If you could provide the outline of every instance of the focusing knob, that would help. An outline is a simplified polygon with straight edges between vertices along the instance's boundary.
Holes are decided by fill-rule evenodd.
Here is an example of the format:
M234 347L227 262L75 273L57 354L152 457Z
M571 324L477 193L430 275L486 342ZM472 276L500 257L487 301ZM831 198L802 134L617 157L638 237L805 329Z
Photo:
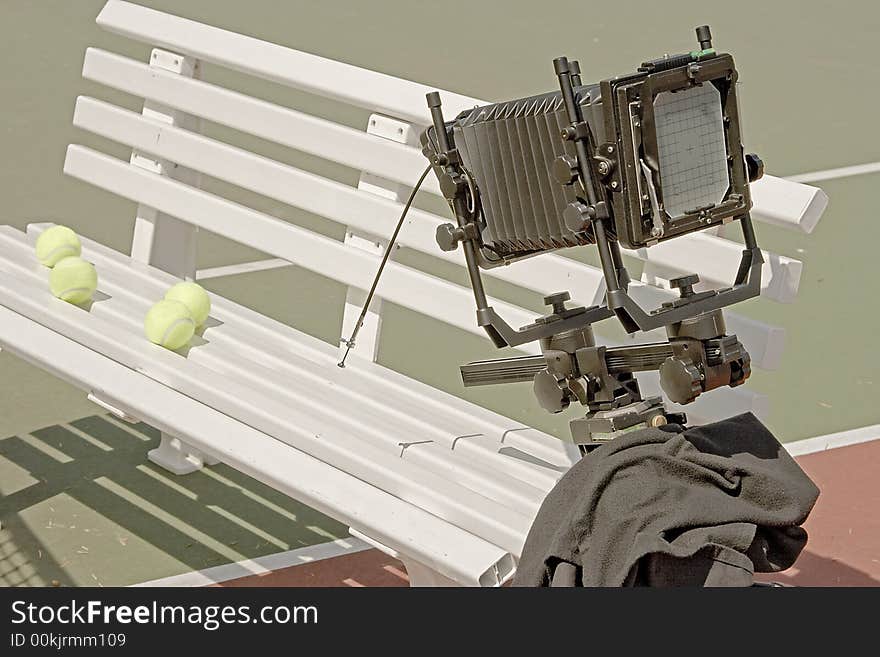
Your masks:
M578 164L576 159L568 155L562 155L555 159L552 165L552 171L553 175L560 184L565 185L570 185L575 181L578 175Z
M561 389L555 377L545 368L536 374L533 383L533 391L538 402L541 407L548 412L553 413L558 413L566 409L570 403L570 399L563 389Z
M439 185L444 198L451 200L455 199L463 188L465 184L460 176L455 176L448 173L444 173L439 176Z
M659 371L661 387L671 401L680 404L686 404L694 401L702 391L701 383L702 377L698 368L692 362L669 356L661 365Z
M437 243L442 251L454 251L457 247L459 239L456 229L452 224L446 223L438 226L435 235Z
M699 276L696 274L691 274L689 275L683 276L671 279L669 283L671 287L679 289L680 297L683 298L694 295L693 286L700 282Z
M567 290L562 292L558 292L544 297L544 304L552 307L554 314L562 314L565 310L565 302L570 300L570 294Z
M757 154L751 153L745 154L745 160L749 182L755 182L764 176L764 164L761 158Z
M575 201L567 205L564 209L562 214L563 220L567 228L575 233L580 233L584 231L590 218L589 207L582 203Z

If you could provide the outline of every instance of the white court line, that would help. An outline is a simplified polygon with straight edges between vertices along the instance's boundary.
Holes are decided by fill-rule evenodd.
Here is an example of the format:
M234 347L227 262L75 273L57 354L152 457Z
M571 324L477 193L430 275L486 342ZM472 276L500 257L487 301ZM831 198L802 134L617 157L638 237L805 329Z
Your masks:
M793 456L798 456L816 453L831 449L853 445L880 439L880 424L860 428L792 442L784 445L789 453Z
M786 177L787 180L800 183L809 183L846 177L880 172L880 161L876 162L849 166L825 170L806 173Z
M291 263L285 260L276 258L268 259L237 264L216 267L198 270L196 274L196 280L202 280L245 273L249 273L291 266Z
M235 563L226 564L198 571L190 572L132 585L134 587L190 587L205 586L248 576L267 574L271 572L293 566L302 565L334 557L356 553L373 547L356 538L346 538L315 545Z

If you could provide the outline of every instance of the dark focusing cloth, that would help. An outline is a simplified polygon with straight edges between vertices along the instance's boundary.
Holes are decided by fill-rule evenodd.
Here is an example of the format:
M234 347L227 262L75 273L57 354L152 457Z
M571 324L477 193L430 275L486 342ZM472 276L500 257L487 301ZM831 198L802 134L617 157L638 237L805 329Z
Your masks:
M529 532L514 581L516 586L750 586L755 572L777 572L791 566L808 540L802 527L820 492L778 441L750 412L709 425L685 429L678 425L632 431L593 451L570 469L546 497Z

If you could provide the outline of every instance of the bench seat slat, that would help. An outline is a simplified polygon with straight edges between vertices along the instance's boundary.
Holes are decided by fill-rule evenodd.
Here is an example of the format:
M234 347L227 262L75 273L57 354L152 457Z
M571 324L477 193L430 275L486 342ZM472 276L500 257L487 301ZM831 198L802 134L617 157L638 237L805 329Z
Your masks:
M240 330L237 335L233 331L240 323L237 316L220 313L203 334L207 344L198 345L189 351L188 359L202 364L223 376L246 382L254 390L317 415L336 415L338 424L348 426L351 434L372 442L393 454L401 453L400 434L418 436L417 442L430 441L442 450L429 450L436 471L443 471L454 481L468 476L473 490L513 508L536 506L558 478L560 471L545 471L501 455L494 449L483 449L478 460L461 457L449 447L457 436L472 434L481 424L463 417L453 418L430 412L415 397L401 407L386 387L358 385L358 380L328 362L321 368L313 362L297 362L288 344L282 353L272 353L273 349L265 345L253 346L253 337ZM132 340L142 340L142 321L152 302L163 293L139 284L130 274L99 261L91 252L85 252L100 269L101 292L111 297L93 305L90 313L128 331ZM45 270L34 263L28 243L22 240L13 241L7 231L0 231L0 243L7 249L4 266L13 268L15 274L38 286L45 285ZM423 444L403 452L405 457L413 456L422 461ZM473 472L482 472L484 477L475 477ZM509 478L498 478L502 472Z
M512 427L509 420L481 407L465 403L450 406L444 393L425 387L414 397L411 393L412 379L386 368L366 369L350 368L348 376L364 378L363 385L367 388L379 381L383 384L392 384L402 403L422 403L430 396L434 415L454 415L472 422L479 416L481 424L478 431L495 437L499 442ZM217 302L234 309L238 316L247 317L248 330L260 330L260 341L277 340L280 348L290 344L290 333L299 335L296 349L286 352L285 359L295 359L301 354L333 366L339 356L330 346L315 338L301 334L275 321L220 298ZM766 412L766 398L746 388L725 389L722 396L703 395L685 408L693 422L708 422L736 413L752 411L760 415ZM116 262L120 266L133 269L142 278L158 277L161 282L155 293L156 298L161 297L162 287L172 284L176 280L162 272L131 261L125 256L84 238L84 245L107 262ZM660 394L656 373L645 373L639 377L644 383L646 394ZM549 437L548 453L538 456L552 463L558 463L558 441ZM37 232L45 226L32 225L28 229ZM532 432L532 436L544 436L539 432ZM523 434L510 434L515 439Z
M352 474L394 495L411 502L515 554L520 552L531 518L446 480L431 471L387 453L335 426L333 417L317 417L263 394L256 394L248 386L225 377L220 379L204 366L142 340L133 340L129 333L92 314L52 297L47 290L18 279L12 281L5 275L0 282L0 303L21 314L164 384L211 407Z
M0 344L20 357L45 369L86 391L111 391L125 400L126 410L161 430L181 437L240 471L346 524L464 584L485 585L492 582L495 568L504 576L512 574L513 561L504 550L370 484L163 385L24 317L0 304Z
M385 389L402 405L417 405L425 407L440 422L465 423L475 431L490 437L497 444L505 443L505 437L513 429L517 436L528 436L528 446L522 448L528 451L536 450L538 443L543 447L535 454L556 465L571 464L571 459L565 457L560 441L529 427L525 427L487 409L459 399L430 386L415 383L407 376L366 360L358 360L358 366L347 368L345 381L358 390ZM273 351L283 354L284 360L300 364L304 368L335 368L339 356L336 348L320 340L220 296L213 296L212 303L216 311L236 319L235 326L257 343L272 345ZM141 289L152 298L161 298L166 290L178 280L165 272L132 260L127 256L82 236L84 253L102 270L125 273L133 288ZM0 226L0 239L5 244L27 252L30 248L20 233L12 228ZM28 229L29 242L33 243L41 232L52 224L29 224Z
M91 98L81 97L77 102L73 124L144 151L155 150L154 154L222 180L374 234L390 234L395 219L402 209L400 204L178 128L157 123L135 113ZM490 270L487 274L545 295L564 287L570 290L574 301L591 306L604 288L601 272L597 269L560 256L548 255L542 258L540 268L530 267L528 262ZM728 314L728 323L752 352L755 366L770 369L778 362L780 330L739 316ZM460 265L460 253L440 251L434 239L435 227L443 222L442 218L414 208L399 241L403 245ZM637 299L653 308L677 295L669 291L633 283L632 292ZM666 336L662 329L652 333L654 339L663 340Z
M294 406L313 417L334 417L333 425L362 441L368 442L391 455L419 465L454 484L520 513L535 514L546 493L558 478L558 474L533 469L532 485L512 475L504 466L510 459L497 453L485 452L479 460L470 460L432 440L442 429L432 428L419 416L423 409L411 407L408 415L396 413L393 405L381 406L363 399L351 399L344 389L337 391L332 380L308 383L279 370L215 350L208 345L190 350L189 360L203 365L219 375L241 381L260 396Z
M398 400L402 407L419 407L440 426L446 427L448 439L436 438L437 442L459 449L479 458L486 458L486 451L495 452L510 445L562 469L578 457L573 451L564 457L568 445L533 429L520 426L503 417L423 385L416 385L401 374L370 363L358 361L358 365L347 369L344 377L336 379L338 386L351 388L363 396L371 390L384 390ZM335 366L338 354L328 345L215 295L215 305L226 319L234 317L236 321L206 332L207 337L228 349L243 349L253 357L254 351L242 346L241 342L252 342L245 337L238 340L223 331L241 326L241 334L253 333L257 322L269 325L257 342L275 344L274 350L284 355L280 359L264 355L270 367L284 368L286 363L297 364L303 373L317 368L335 375L339 370ZM127 276L129 290L143 289L142 295L158 299L176 279L151 267L138 267L126 257L84 238L84 251L100 268L106 280ZM749 411L764 417L767 411L767 398L744 388L736 388L703 394L695 403L677 409L686 412L691 420L698 423ZM513 460L503 461L504 470L511 476L538 486L546 486L549 480L547 475ZM0 242L6 247L17 247L23 261L31 249L16 230L0 228ZM646 396L660 394L656 372L638 375ZM311 348L314 360L303 361L301 354L310 352L300 341L304 339L316 344ZM486 438L456 439L467 432L463 427L469 427ZM46 225L31 225L32 241ZM126 295L126 290L116 289L120 295ZM145 311L145 302L138 311ZM291 345L295 335L297 344Z
M448 448L484 449L488 445L516 447L553 465L566 467L579 457L575 448L532 428L522 426L499 414L427 386L413 386L412 379L398 372L367 361L358 361L358 366L347 368L345 379L347 385L362 391L380 388L389 392L402 405L418 405L440 424L448 422L450 427L463 423L490 439L486 444L480 439L450 440ZM337 350L328 344L222 297L215 297L214 304L218 311L236 318L236 322L248 336L258 336L257 342L266 345L266 353L279 354L279 360L302 364L304 370L313 367L333 369L339 358ZM692 422L703 423L750 411L761 417L767 416L767 398L744 387L705 394L684 408ZM147 294L153 298L160 298L177 279L157 269L132 261L129 257L82 236L83 249L100 267L125 273L135 286L144 286ZM646 394L657 395L660 391L656 373L646 372L638 375ZM20 232L0 226L0 240L21 240ZM32 224L28 228L32 243L50 224ZM527 473L519 473L519 477L529 480Z

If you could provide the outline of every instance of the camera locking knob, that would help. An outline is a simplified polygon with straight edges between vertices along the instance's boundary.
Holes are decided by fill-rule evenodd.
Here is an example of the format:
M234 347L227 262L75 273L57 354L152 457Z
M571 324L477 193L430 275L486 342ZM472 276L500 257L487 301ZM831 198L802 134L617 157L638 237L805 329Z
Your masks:
M696 273L684 276L674 278L669 281L670 286L679 290L680 297L684 298L692 296L695 294L693 286L700 282L699 276Z
M749 182L754 182L762 178L764 174L764 164L762 159L755 153L749 153L745 155L745 161Z
M447 252L456 250L460 237L460 231L456 227L448 223L437 226L435 237L437 243L442 250Z
M701 50L712 49L712 37L710 27L707 25L703 25L696 28L696 36Z
M544 297L544 304L552 307L553 313L558 315L563 313L566 311L565 302L570 300L570 294L567 290L562 292L558 292Z

